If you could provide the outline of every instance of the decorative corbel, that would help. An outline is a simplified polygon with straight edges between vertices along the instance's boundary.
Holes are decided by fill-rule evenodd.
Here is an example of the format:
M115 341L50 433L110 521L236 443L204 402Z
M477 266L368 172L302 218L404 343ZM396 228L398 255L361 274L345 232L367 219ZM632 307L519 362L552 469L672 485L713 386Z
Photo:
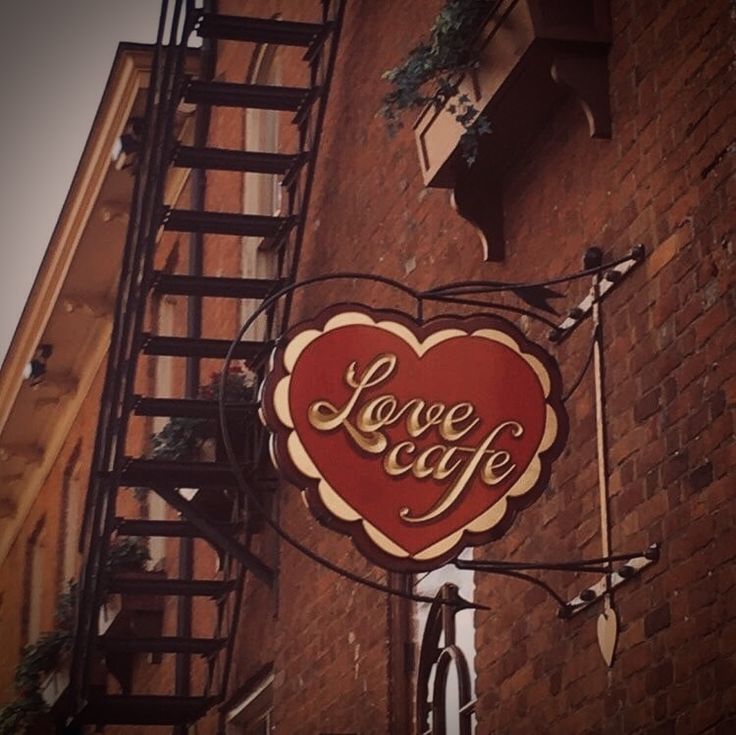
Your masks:
M17 511L17 507L15 503L11 499L7 498L0 498L0 519L9 519L14 517Z
M17 460L21 461L24 465L36 465L40 463L43 457L43 449L36 445L4 445L0 447L0 462L11 462Z
M554 56L550 72L553 80L558 84L568 89L577 100L586 116L591 137L599 139L610 139L612 132L611 113L609 95L609 80L607 62L607 48L595 45L590 45L577 50L560 50Z
M96 318L102 318L111 316L113 310L113 306L109 299L103 296L91 295L74 294L63 297L62 304L65 312L70 313L81 311L85 312Z
M475 227L481 240L484 260L495 262L503 261L505 257L505 242L503 224L503 191L500 185L488 185L486 176L480 168L474 166L464 175L459 177L451 196L451 203L457 214Z

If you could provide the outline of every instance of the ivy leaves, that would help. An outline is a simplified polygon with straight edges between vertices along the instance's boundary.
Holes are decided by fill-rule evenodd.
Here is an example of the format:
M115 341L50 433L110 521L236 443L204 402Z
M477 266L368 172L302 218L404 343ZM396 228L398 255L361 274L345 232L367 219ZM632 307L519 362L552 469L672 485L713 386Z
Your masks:
M78 594L77 582L70 581L66 590L59 596L55 613L55 629L45 632L33 643L26 645L15 671L14 684L17 694L16 698L0 709L0 735L22 735L39 723L48 709L41 693L41 687L44 676L55 670L59 664L61 657L72 649ZM119 537L112 542L109 549L105 571L112 576L118 571L143 570L150 556L146 539L138 537Z
M218 421L213 419L182 417L172 417L160 431L152 435L150 458L169 460L194 461L198 459L205 442L216 437ZM254 396L256 376L244 363L231 365L230 370L225 377L224 386L225 401L234 402L252 400ZM212 372L209 383L200 387L198 398L211 401L219 398L221 386L221 372Z
M56 629L41 634L37 641L24 647L20 661L16 668L14 680L17 697L0 709L0 735L20 735L28 731L42 716L47 711L47 707L41 695L40 688L42 677L53 670L57 665L60 657L71 649L77 594L76 583L70 582L68 588L59 597L55 614Z
M383 76L394 88L384 96L379 114L385 118L390 134L402 127L401 117L406 111L421 108L431 104L438 108L444 107L456 95L459 83L464 74L478 66L477 52L473 41L483 21L492 9L493 0L448 0L437 17L430 33L430 38L415 47L401 64L385 72ZM459 143L463 157L470 166L477 156L480 137L490 131L490 124L472 104L467 95L461 95L446 108L466 130Z

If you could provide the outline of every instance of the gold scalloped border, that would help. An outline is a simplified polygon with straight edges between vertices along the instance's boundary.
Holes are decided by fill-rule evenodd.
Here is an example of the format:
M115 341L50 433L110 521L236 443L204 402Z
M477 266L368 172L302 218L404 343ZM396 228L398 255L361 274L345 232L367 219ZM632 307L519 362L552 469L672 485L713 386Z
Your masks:
M524 472L493 506L447 537L413 555L388 537L360 514L336 492L320 473L297 434L289 407L289 393L292 373L301 354L310 344L326 333L346 326L365 325L380 328L402 339L421 357L431 348L445 341L462 336L482 337L510 348L530 365L537 376L546 402L550 396L551 379L544 365L534 355L524 352L515 340L507 333L494 329L481 329L470 332L460 329L438 330L421 341L404 325L388 320L375 321L366 313L346 311L330 318L321 329L308 329L294 336L283 352L283 364L287 374L276 386L273 393L273 406L278 419L284 427L291 430L287 439L287 449L292 463L304 476L317 481L317 487L320 499L329 512L344 522L361 522L365 533L383 552L397 559L413 559L424 563L443 555L459 543L464 532L481 533L489 531L506 516L508 497L521 497L535 486L542 469L540 454L550 448L556 439L558 431L557 417L552 407L546 403L546 419L544 432L535 454ZM271 453L275 463L275 436L271 436Z

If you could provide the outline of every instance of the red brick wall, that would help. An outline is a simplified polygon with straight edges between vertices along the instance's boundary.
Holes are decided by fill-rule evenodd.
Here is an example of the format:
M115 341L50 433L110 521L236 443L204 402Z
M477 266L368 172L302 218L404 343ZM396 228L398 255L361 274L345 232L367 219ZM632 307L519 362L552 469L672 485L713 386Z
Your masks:
M63 571L63 556L56 552L61 546L62 487L65 470L78 447L78 458L75 463L84 486L89 473L100 393L104 374L104 364L92 384L89 396L82 404L58 457L6 557L0 566L0 590L3 602L0 612L0 631L4 654L0 659L0 702L4 703L14 698L13 676L23 647L28 641L22 639L22 619L24 608L24 580L26 572L25 552L28 540L39 522L43 522L43 578L40 629L46 631L55 628L54 617L59 591L59 576Z
M615 258L640 241L648 250L647 262L605 302L606 382L611 469L613 551L639 551L655 540L663 544L662 560L615 595L621 626L617 660L610 671L602 661L596 639L597 607L568 621L557 620L555 605L540 591L517 581L478 575L476 597L491 610L476 614L478 733L664 733L724 735L736 730L736 628L734 468L733 416L736 388L734 350L734 119L733 22L728 2L612 0L614 42L609 59L613 129L611 141L590 140L581 110L571 101L555 112L506 182L504 196L507 257L503 263L484 264L475 230L452 212L446 191L423 188L410 128L390 139L377 112L386 89L380 75L400 60L428 28L440 3L350 0L317 168L300 277L348 269L395 277L419 288L459 278L531 280L578 269L585 249L593 243ZM276 734L396 733L398 680L390 680L389 603L385 596L341 579L280 543L278 584L270 591L254 580L249 587L234 667L234 691L265 664L273 663ZM506 538L476 552L476 557L531 560L598 556L600 549L592 387L585 381L570 401L571 441L556 466L550 488L534 506L520 514ZM357 573L385 582L385 574L363 561L349 542L315 523L294 488L283 488L279 498L281 523L309 547ZM384 287L344 282L303 293L296 301L295 319L337 300L357 299L382 306L411 307ZM317 17L317 2L222 2L222 11L310 19ZM588 324L553 351L569 385L588 353ZM242 197L242 178L226 173L209 178L208 207L236 209ZM208 272L237 273L240 247L234 238L212 238L207 248ZM235 147L242 139L242 114L230 111L214 116L211 143ZM222 50L219 71L229 80L244 79L250 62L249 51L228 43ZM239 317L232 308L206 310L207 336L231 336ZM590 580L551 573L543 577L570 598ZM139 671L143 688L171 675L171 668L146 665ZM7 579L18 549L0 571L0 589L12 588ZM571 285L565 306L576 304L587 284ZM143 442L150 430L141 425L130 441ZM199 726L201 733L216 732L213 716ZM542 343L547 331L523 324ZM9 681L9 668L0 664L0 684ZM197 561L204 568L212 559L203 553ZM295 84L288 66L283 82ZM256 542L274 553L270 540Z
M376 114L385 88L379 76L401 58L431 21L435 7L422 3L350 3L327 116L300 276L349 269L397 276L416 288L460 278L534 280L578 269L585 249L594 243L616 258L641 241L650 253L647 262L605 303L605 324L614 551L640 550L653 541L663 542L662 560L615 596L622 626L616 663L609 672L597 649L595 608L568 622L557 620L555 606L539 591L516 581L478 577L477 599L492 609L477 615L478 732L729 733L735 704L734 516L728 474L733 467L734 339L733 210L734 80L730 42L734 29L727 3L612 2L615 41L609 59L614 132L611 141L591 141L581 110L571 101L556 111L506 183L504 200L508 258L502 264L485 264L474 231L453 214L445 192L423 188L410 130L390 140ZM282 546L275 642L277 733L388 732L385 603L381 596L338 579ZM507 538L477 552L479 558L549 559L594 556L600 552L592 388L586 381L569 404L573 436L543 499L519 516ZM359 572L368 569L348 544L313 523L295 492L281 495L283 523L311 547ZM323 303L352 298L403 305L380 288L341 283L297 299L298 313L311 314ZM589 327L555 351L569 384L587 353ZM553 574L545 577L570 598L589 581ZM585 292L583 284L569 288L569 307ZM543 341L546 329L530 331Z

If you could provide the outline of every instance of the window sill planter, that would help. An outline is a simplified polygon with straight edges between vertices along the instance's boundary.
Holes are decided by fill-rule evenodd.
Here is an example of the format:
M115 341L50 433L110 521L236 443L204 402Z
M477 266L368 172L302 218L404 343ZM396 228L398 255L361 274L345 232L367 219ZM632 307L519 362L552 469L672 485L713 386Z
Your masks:
M62 655L54 671L50 672L39 688L42 699L51 712L61 711L65 708L70 680L71 654Z
M465 95L472 105L490 121L491 133L481 139L477 160L470 169L461 157L460 141L465 129L446 108L427 106L413 127L425 186L453 189L454 207L479 229L487 260L503 260L503 239L501 201L503 178L562 100L571 94L579 101L587 118L591 137L610 138L611 126L608 87L607 56L611 35L608 0L502 0L497 10L486 23L479 37L479 67L462 77L457 96Z

